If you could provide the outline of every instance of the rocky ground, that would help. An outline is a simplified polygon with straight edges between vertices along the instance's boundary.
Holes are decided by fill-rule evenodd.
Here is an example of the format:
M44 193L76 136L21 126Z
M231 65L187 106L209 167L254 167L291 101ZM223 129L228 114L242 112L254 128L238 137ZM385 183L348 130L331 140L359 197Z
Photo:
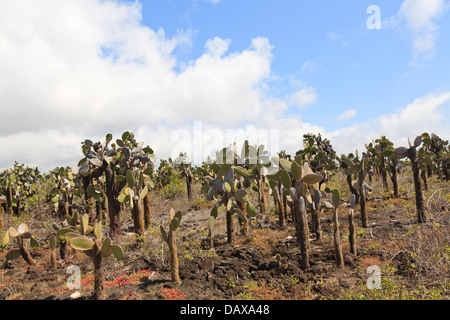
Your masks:
M426 206L429 222L420 225L416 223L414 198L406 191L397 199L386 196L376 195L369 198L368 210L371 227L367 229L361 227L358 209L355 213L358 235L357 242L358 252L356 256L349 253L347 216L348 210L346 202L342 202L340 213L341 239L344 253L345 265L343 269L336 268L332 238L333 226L330 212L324 212L322 216L323 237L319 242L311 235L311 268L302 271L299 264L300 253L295 234L295 227L290 220L285 227L279 228L274 210L251 221L249 234L245 236L238 235L235 245L227 244L225 227L224 214L220 214L214 230L214 247L209 247L207 225L211 204L198 197L194 202L189 202L182 196L178 199L167 200L157 196L152 197L152 224L142 245L137 245L132 230L132 219L127 215L123 216L122 227L123 235L117 240L125 249L125 257L120 263L109 257L104 262L105 284L107 300L229 300L248 299L255 300L358 299L448 299L450 295L449 267L450 263L450 187L447 183L435 182L426 195ZM52 232L52 222L61 222L50 214L51 208L45 205L21 218L4 216L6 226L15 226L24 220L41 244L41 248L31 254L37 263L29 267L21 257L15 260L6 268L0 269L0 299L17 300L38 300L91 299L93 284L92 263L83 253L72 252L66 261L59 261L57 270L51 268L48 240ZM180 261L181 286L170 282L170 270L167 247L160 237L159 226L167 221L171 206L184 213L177 236L178 253ZM67 281L72 274L67 272L71 265L80 267L81 287L73 289L67 288ZM368 280L375 279L378 271L381 288L373 289L368 288ZM0 263L4 262L7 249L0 253ZM275 257L278 253L281 257L280 264Z

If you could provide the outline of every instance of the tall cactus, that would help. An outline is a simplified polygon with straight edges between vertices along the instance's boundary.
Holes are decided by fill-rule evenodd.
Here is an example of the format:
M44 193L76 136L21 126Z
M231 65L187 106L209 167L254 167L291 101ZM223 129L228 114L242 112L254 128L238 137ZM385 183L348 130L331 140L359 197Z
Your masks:
M344 262L340 240L339 222L338 213L338 209L340 205L340 196L339 191L336 189L332 191L333 216L333 236L335 249L335 253L336 263L339 269L344 267Z
M372 174L371 165L367 158L367 156L364 152L361 161L357 158L352 160L350 157L342 156L342 161L346 164L347 168L345 172L348 176L356 175L357 179L356 180L357 191L359 194L359 199L361 218L362 224L364 228L368 228L368 218L366 210L366 191L367 185L364 180L368 174Z
M356 226L354 220L353 213L354 215L354 209L356 202L356 198L354 194L353 193L350 197L350 208L348 213L349 233L349 239L350 251L353 255L357 256L356 243Z
M178 228L182 218L181 210L175 213L172 207L169 213L169 232L167 233L162 225L160 227L161 236L168 246L169 248L170 259L171 271L171 280L177 284L181 284L179 273L179 267L177 250L176 241L176 231Z
M235 229L234 214L237 214L241 221L247 222L247 216L243 213L238 204L238 201L245 203L246 214L252 217L256 217L256 209L250 202L248 192L244 189L240 187L239 179L248 176L247 170L240 166L234 164L234 150L230 148L224 148L219 154L217 159L219 163L214 163L212 167L216 177L205 176L205 178L208 182L207 187L202 190L206 193L207 200L218 200L211 211L211 216L217 218L218 208L223 205L226 209L227 233L227 243L234 243L235 237ZM224 159L219 159L221 155Z
M83 151L85 156L79 163L75 171L82 175L87 175L93 177L99 177L104 174L105 176L106 195L108 203L108 208L110 231L110 236L114 238L121 234L120 225L119 226L122 204L118 198L127 183L125 175L128 170L138 169L152 171L154 166L151 160L154 156L153 151L149 146L145 147L143 142L137 142L134 137L134 133L126 131L122 134L121 139L116 139L116 143L111 143L112 139L112 135L107 133L105 143L93 143L88 140L84 141L84 147ZM93 171L91 172L91 165Z
M296 235L300 246L302 259L301 264L302 269L306 269L310 267L310 254L309 231L306 207L308 197L314 189L319 190L319 184L323 179L320 174L313 173L307 162L301 163L301 159L298 155L292 162L286 159L279 158L280 170L274 175L268 176L268 178L274 179L280 178L281 182L286 190L288 190L290 196L294 204L294 221L296 224Z
M411 160L411 164L413 173L413 177L415 189L415 195L416 205L417 219L418 223L422 223L426 222L426 218L424 206L424 201L423 197L422 184L420 178L420 172L419 165L423 162L423 158L417 156L417 149L422 143L422 136L417 136L413 143L408 139L409 144L409 148L402 147L395 149L395 153L398 159L401 159L407 157Z

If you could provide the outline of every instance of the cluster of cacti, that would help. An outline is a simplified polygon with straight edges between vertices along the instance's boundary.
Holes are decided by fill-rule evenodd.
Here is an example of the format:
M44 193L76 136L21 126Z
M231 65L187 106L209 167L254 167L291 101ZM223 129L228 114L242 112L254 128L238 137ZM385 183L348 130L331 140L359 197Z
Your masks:
M5 257L7 261L10 261L16 259L20 256L30 265L35 263L26 245L25 240L29 239L31 248L34 250L40 249L40 244L32 235L29 231L28 227L24 222L18 226L17 231L14 227L10 227L3 237L2 242L2 247L6 247L10 240L10 238L16 238L18 249L12 249L7 253Z
M89 218L88 214L84 214L80 220L80 224L77 228L73 227L65 228L58 230L57 237L70 245L74 249L83 252L92 260L94 268L94 285L93 296L95 300L99 300L105 298L104 285L104 277L102 267L102 259L111 252L117 260L122 260L124 253L122 247L116 244L113 244L110 237L103 238L101 223L95 223L93 227L89 225ZM93 239L86 235L91 232L95 233Z
M35 168L26 167L15 162L13 169L7 169L0 173L0 195L4 195L6 202L6 213L9 214L19 216L24 207L23 206L24 200L31 196L36 192L37 188L36 184L40 176L39 170Z
M160 227L161 237L169 247L169 251L171 270L171 280L177 284L180 284L181 282L179 274L179 269L177 249L176 242L176 231L178 228L182 218L182 214L181 210L175 213L172 207L169 213L168 226L168 231L167 233L162 225Z
M373 174L372 163L368 160L368 156L364 152L360 160L358 157L352 159L349 157L343 155L341 159L344 165L345 163L345 174L349 177L355 177L355 180L350 181L355 181L348 184L352 186L351 190L359 202L360 206L361 220L364 228L368 228L368 218L366 210L366 190L370 189L366 182L365 184L365 179L368 174Z
M349 201L348 219L350 252L357 256L356 239L355 208L359 205L362 227L369 228L366 206L367 191L371 189L365 181L367 176L381 178L385 191L389 190L387 173L391 178L395 198L399 196L397 177L398 169L407 162L401 162L403 158L409 157L413 173L418 223L426 222L422 185L427 186L427 177L434 172L448 179L450 155L448 143L435 135L424 134L409 142L409 148L394 148L393 143L383 136L366 146L367 153L343 155L338 159L328 140L311 134L303 136L303 149L292 158L283 151L271 160L263 146L250 145L246 140L239 153L234 145L218 151L215 160L206 162L200 167L193 167L185 160L187 155L182 152L177 160L161 160L158 170L154 171L153 150L136 141L132 132L126 132L113 143L111 134L106 135L105 141L95 143L90 140L82 142L83 159L74 168L57 168L48 175L53 187L49 195L49 202L54 204L58 217L66 221L68 226L61 228L49 240L51 267L57 268L57 248L59 243L61 259L66 259L69 248L83 252L93 260L95 278L94 299L104 298L102 266L102 258L110 252L119 260L123 258L123 248L111 242L120 234L120 218L123 208L128 207L133 216L135 232L141 240L151 222L149 191L154 186L161 187L170 182L171 177L182 174L186 180L188 200L192 201L192 185L195 180L203 180L202 191L208 201L213 201L208 227L211 247L213 242L212 231L221 207L226 212L227 243L234 243L236 235L235 223L236 217L242 235L248 235L250 218L259 218L266 213L265 188L273 195L278 215L278 225L283 228L289 222L286 208L290 207L301 257L300 264L302 269L309 269L311 254L310 233L314 235L316 241L323 239L321 218L323 209L332 209L334 251L337 265L340 269L344 265L339 226L339 211L341 198L337 189L330 191L326 184L339 165L346 176L351 195ZM20 214L22 201L36 190L37 169L26 168L15 163L14 169L4 170L0 175L0 203L4 202L7 214ZM2 247L8 246L11 237L17 239L17 248L10 250L6 256L7 262L21 255L28 264L34 263L26 244L28 239L33 250L40 247L24 223L17 228L10 227L2 239ZM176 240L176 233L183 214L172 209L169 214L169 229L160 228L162 237L169 247L172 281L180 284ZM105 211L109 214L109 237L103 238L101 222ZM260 216L250 196L257 193ZM0 228L2 224L3 205L0 205ZM281 270L281 257L278 253L275 257ZM74 203L75 196L79 198L79 204Z
M50 192L49 195L51 203L53 203L58 216L62 218L66 215L71 215L73 207L73 199L75 194L80 196L80 193L77 193L76 186L75 178L70 168L56 168L50 172L51 176L49 178L54 184L54 186Z
M336 159L337 161L336 153L333 148L329 140L325 138L322 138L321 134L315 135L311 133L303 135L303 143L304 149L296 152L296 156L301 156L302 161L307 161L311 169L316 173L320 173L324 178L324 182L329 181L330 177L330 173L336 168Z
M82 147L82 151L85 156L73 171L82 177L83 185L85 192L85 199L87 203L93 203L94 199L106 199L108 205L107 209L109 217L110 234L113 239L121 233L120 226L120 220L122 205L127 199L129 206L134 208L137 201L135 195L139 195L145 188L146 178L140 179L141 174L149 175L153 170L154 165L152 161L154 157L153 151L149 146L145 147L143 142L137 142L134 137L134 134L127 131L122 134L121 139L116 139L116 143L112 142L112 134L107 134L104 144L100 142L94 143L89 140L85 140ZM125 196L130 196L132 188L129 185L131 181L129 177L128 171L130 171L132 176L139 178L135 180L142 184L133 186L133 196L129 199ZM143 202L144 212L148 212L148 216L144 214L144 218L150 218L149 199ZM142 229L140 225L136 227L142 234ZM140 214L134 221L141 221ZM145 221L145 225L149 225L151 221ZM130 182L127 183L127 175ZM136 193L136 189L141 190Z
M227 239L228 243L233 243L235 238L235 229L234 214L237 214L240 222L243 234L246 234L248 226L248 219L247 215L251 217L256 217L256 209L250 201L248 192L244 187L244 183L243 179L249 175L246 169L238 163L246 163L237 161L238 157L234 148L224 148L219 154L217 158L217 162L213 163L211 167L215 177L207 176L204 178L208 182L203 189L206 194L206 199L210 201L214 200L216 202L211 212L210 216L216 219L218 214L219 207L224 206L226 211L227 235ZM210 230L213 223L213 220L210 220Z
M299 242L301 253L301 265L303 269L309 268L310 264L310 254L309 231L307 215L307 203L310 208L315 208L315 204L312 200L311 195L315 190L320 191L319 183L324 179L320 174L313 173L307 162L301 163L302 159L299 155L292 161L281 158L279 159L280 169L276 174L267 176L270 179L280 179L285 191L290 197L293 202L293 217L296 227L297 239Z

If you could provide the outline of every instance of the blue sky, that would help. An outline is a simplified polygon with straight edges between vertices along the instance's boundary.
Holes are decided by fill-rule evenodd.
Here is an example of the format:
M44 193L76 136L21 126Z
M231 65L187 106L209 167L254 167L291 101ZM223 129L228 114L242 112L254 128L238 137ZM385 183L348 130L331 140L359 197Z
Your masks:
M178 1L143 1L143 23L154 29L162 28L170 38L180 32L188 31L193 33L191 46L182 48L177 55L181 61L194 60L202 54L207 40L217 36L231 40L229 52L244 50L252 39L259 36L266 37L274 47L272 69L277 78L270 82L273 95L285 95L296 89L297 81L317 89L318 99L314 105L301 109L291 107L289 112L302 114L304 120L334 130L342 126L342 122L330 121L347 109L357 109L357 115L346 122L364 121L384 114L406 105L415 99L437 90L450 90L450 22L447 11L435 20L440 28L434 58L418 60L417 65L413 63L412 36L405 25L394 28L387 21L398 13L403 3L399 0L379 1L368 0L332 1L328 0L310 1L286 0L281 1L261 0L223 0L215 4L205 1L182 0ZM380 30L368 30L366 22L371 15L367 13L367 8L374 4L380 7L382 23Z
M182 152L194 153L196 146L202 145L201 159L205 159L211 148L221 148L229 143L226 137L227 130L234 130L242 136L256 138L253 144L273 144L273 153L284 150L292 154L301 148L301 137L305 132L322 133L339 153L349 153L384 134L397 146L406 145L408 138L426 132L433 132L448 140L450 135L450 0L318 0L314 1L284 0L148 0L135 1L103 0L0 1L0 93L2 124L0 128L0 143L7 152L0 153L0 169L11 167L15 161L47 170L57 166L74 166L81 157L80 142L89 139L99 141L108 133L118 136L127 129L152 147L158 158L172 157ZM366 22L373 15L366 10L373 5L379 8L381 29L369 29ZM264 134L274 136L264 143ZM203 136L198 137L199 122Z

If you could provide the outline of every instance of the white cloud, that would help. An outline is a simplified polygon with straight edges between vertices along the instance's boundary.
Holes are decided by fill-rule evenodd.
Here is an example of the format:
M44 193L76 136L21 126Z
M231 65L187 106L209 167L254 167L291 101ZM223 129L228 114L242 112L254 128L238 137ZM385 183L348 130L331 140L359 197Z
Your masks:
M3 2L0 12L0 100L2 104L0 134L0 144L5 151L0 153L0 169L11 167L15 161L47 170L58 166L75 165L82 156L80 142L86 139L103 140L107 133L112 133L116 139L125 130L134 131L136 138L152 146L158 158L165 158L196 147L194 121L201 121L203 132L201 143L205 151L223 147L227 129L241 130L242 135L254 136L254 132L278 134L279 149L292 154L301 148L301 137L306 132L320 133L331 138L336 150L346 150L383 134L400 139L427 130L446 136L450 133L442 124L445 119L440 108L450 99L447 94L427 96L388 116L328 133L322 127L304 122L299 114L286 115L290 106L302 107L315 103L318 98L316 90L299 81L296 92L282 99L268 97L268 83L274 76L271 69L273 48L268 39L260 37L251 40L247 49L229 53L230 40L217 37L206 42L204 54L189 62L179 72L175 49L190 44L190 33L183 33L168 39L163 30L153 30L141 24L141 7L139 2L126 3L100 0L40 0ZM188 140L183 140L183 134L187 134Z
M345 111L337 117L336 116L336 120L341 121L347 120L355 117L357 113L358 112L354 109L350 109Z
M142 133L145 142L155 147L158 156L167 156L167 141L158 139L170 137L170 132L196 119L220 128L241 127L250 119L260 119L273 112L272 107L266 100L266 80L271 77L272 47L267 39L259 37L252 40L247 49L240 52L227 53L230 40L217 37L206 42L204 54L187 64L180 73L176 71L177 61L174 51L178 46L190 45L189 32L168 39L163 30L152 30L141 23L141 5L137 2L128 3L94 0L44 0L39 3L28 1L2 3L0 14L0 99L2 103L2 124L0 128L0 140L9 150L0 154L0 168L11 167L15 161L40 164L46 169L53 164L58 166L73 165L80 158L79 147L84 138L103 139L106 133L120 134L126 130ZM67 150L63 153L59 152L65 143Z
M308 105L313 104L317 101L318 97L316 92L316 88L309 87L300 90L296 92L289 97L289 103L294 106L301 108L302 108Z
M450 134L450 129L448 125L448 110L450 102L450 92L432 93L424 97L417 99L408 105L393 112L365 122L355 124L349 127L326 133L335 149L342 153L354 152L356 149L365 150L364 145L381 136L385 136L393 142L395 146L407 146L407 140L409 136L412 139L425 132L437 134L446 139Z
M446 9L446 5L445 0L429 0L425 1L419 0L405 0L402 4L400 10L395 16L388 19L386 25L389 26L396 26L402 23L406 25L412 36L413 42L413 58L411 62L414 65L420 63L423 59L427 60L432 58L435 53L436 45L439 35L439 27L436 22L443 14Z

